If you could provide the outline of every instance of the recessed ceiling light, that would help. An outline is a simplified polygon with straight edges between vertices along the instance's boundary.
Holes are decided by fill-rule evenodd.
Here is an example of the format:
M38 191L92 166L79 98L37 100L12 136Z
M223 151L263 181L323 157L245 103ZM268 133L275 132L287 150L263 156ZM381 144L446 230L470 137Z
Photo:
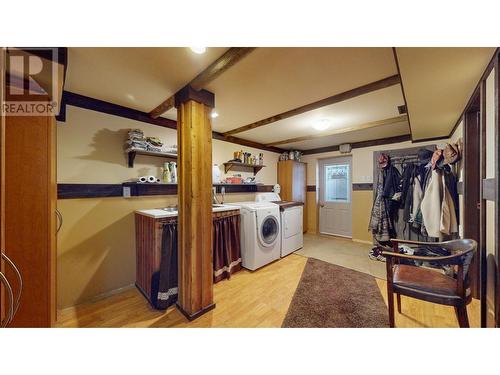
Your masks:
M216 118L220 115L214 110L212 110L211 114L211 118L215 119Z
M206 47L190 47L191 51L197 54L202 54L206 52Z
M329 128L331 124L331 121L328 119L321 119L313 123L313 128L320 131L325 130Z

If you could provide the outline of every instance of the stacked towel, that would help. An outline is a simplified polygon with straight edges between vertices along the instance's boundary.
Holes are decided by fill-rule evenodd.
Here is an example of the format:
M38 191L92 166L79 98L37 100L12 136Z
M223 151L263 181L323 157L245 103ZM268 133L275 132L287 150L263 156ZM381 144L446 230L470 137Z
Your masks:
M147 150L147 147L146 138L144 138L144 134L142 130L138 129L133 129L128 132L128 139L126 143L129 145L129 149L136 149Z
M163 142L159 138L155 137L145 137L143 131L139 129L131 129L128 133L128 139L126 143L128 146L126 151L142 150L163 153L173 153L177 154L177 145L168 146L164 146Z

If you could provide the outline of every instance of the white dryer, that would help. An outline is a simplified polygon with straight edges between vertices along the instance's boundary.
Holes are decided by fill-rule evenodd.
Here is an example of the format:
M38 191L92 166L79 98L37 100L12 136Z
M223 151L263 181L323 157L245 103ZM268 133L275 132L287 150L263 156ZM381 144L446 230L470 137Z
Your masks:
M241 219L240 234L242 261L242 266L253 271L271 262L280 258L281 243L280 222L280 211L278 205L268 202L256 203L258 202L240 202L230 204L240 206L240 215Z
M278 193L260 193L256 195L256 202L271 202L279 205L280 209L281 233L281 257L288 255L303 247L303 203L301 202L282 201Z

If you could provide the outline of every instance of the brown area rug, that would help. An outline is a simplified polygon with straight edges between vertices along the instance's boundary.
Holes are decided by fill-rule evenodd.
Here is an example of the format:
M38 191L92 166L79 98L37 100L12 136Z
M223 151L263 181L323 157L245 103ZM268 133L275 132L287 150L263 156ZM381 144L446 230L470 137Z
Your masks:
M307 262L284 321L281 327L288 328L380 328L389 327L388 320L388 311L374 277L366 274L312 258L309 258Z

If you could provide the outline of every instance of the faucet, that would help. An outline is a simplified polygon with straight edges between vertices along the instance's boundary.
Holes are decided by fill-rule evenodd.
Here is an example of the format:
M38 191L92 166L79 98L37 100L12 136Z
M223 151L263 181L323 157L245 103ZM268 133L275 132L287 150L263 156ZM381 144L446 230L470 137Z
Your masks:
M215 185L212 189L212 198L213 202L211 203L215 204L219 204L219 203L217 196L216 189Z
M221 187L221 200L218 199L216 191L216 187L214 186L212 189L212 196L213 204L224 204L225 192L225 187Z

